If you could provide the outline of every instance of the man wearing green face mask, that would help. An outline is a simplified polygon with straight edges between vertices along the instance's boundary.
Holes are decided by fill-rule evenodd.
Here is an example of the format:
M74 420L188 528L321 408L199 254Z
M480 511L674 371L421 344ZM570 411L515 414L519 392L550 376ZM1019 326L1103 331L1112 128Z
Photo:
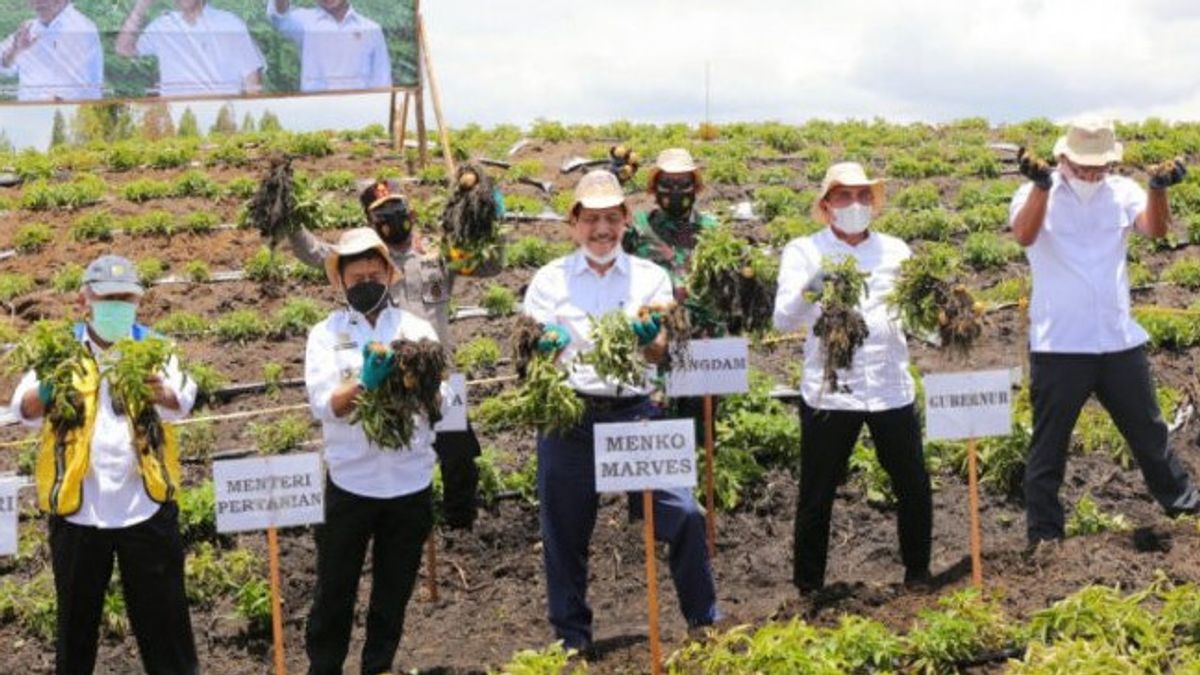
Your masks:
M94 357L81 359L76 388L83 403L83 425L59 437L47 412L55 403L55 392L32 371L24 375L12 399L12 412L24 425L43 428L36 472L39 506L49 513L49 541L57 598L55 670L60 673L92 673L95 665L101 610L116 558L129 616L144 668L150 673L189 674L199 672L184 587L184 553L174 495L178 491L179 463L171 423L188 416L198 387L180 371L178 359L172 357L162 372L146 378L155 396L155 409L165 428L162 452L138 453L138 432L111 395L108 380L101 378L96 365L104 352L120 339L143 340L151 331L136 322L137 307L143 294L134 266L124 258L109 255L93 260L84 273L82 297L89 319L76 325L74 335Z

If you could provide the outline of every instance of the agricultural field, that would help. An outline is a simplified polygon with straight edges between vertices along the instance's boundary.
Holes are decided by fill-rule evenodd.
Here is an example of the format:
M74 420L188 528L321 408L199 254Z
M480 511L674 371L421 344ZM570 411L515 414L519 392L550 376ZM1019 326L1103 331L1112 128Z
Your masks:
M791 539L799 433L797 409L771 390L797 383L801 342L768 333L754 336L752 392L720 401L718 419L718 544L714 563L721 608L745 627L703 643L689 643L671 591L661 595L664 639L675 672L1200 672L1200 522L1168 520L1150 499L1122 439L1100 407L1090 402L1076 429L1074 452L1062 493L1073 535L1060 545L1026 554L1020 479L1030 428L1028 407L1018 402L1012 436L980 442L985 595L970 593L964 445L928 444L925 457L935 479L933 565L936 591L904 592L889 487L864 435L834 510L827 592L800 600L791 584ZM182 431L186 462L180 521L188 544L187 577L198 650L207 673L268 673L271 649L265 535L215 533L210 465L213 458L316 449L319 431L304 408L303 361L306 330L338 302L322 277L293 259L284 245L272 256L255 230L238 225L270 155L281 150L295 155L307 224L328 239L361 222L356 182L384 176L403 180L426 233L435 236L446 177L437 155L421 170L411 149L395 153L380 128L298 135L276 130L57 146L48 153L0 154L0 170L18 174L24 183L0 191L0 259L0 343L13 343L38 319L78 318L76 294L83 265L104 251L134 259L150 289L140 319L175 339L206 396ZM923 337L909 339L917 373L1026 366L1027 265L1006 231L1008 201L1019 183L1011 153L988 147L995 142L1028 145L1046 157L1060 129L1044 119L999 128L974 118L941 126L864 122L784 124L571 126L540 119L527 129L466 127L451 134L457 157L505 160L511 167L491 169L507 197L508 263L496 278L459 278L453 300L454 364L480 383L470 388L471 417L483 443L482 513L472 532L438 532L438 600L430 601L425 585L411 604L398 662L423 672L559 672L565 656L544 648L552 634L545 616L531 433L512 428L502 393L510 386L512 313L536 267L571 248L563 216L579 173L559 172L564 159L607 157L611 145L624 142L648 159L667 146L688 146L703 165L706 187L699 204L773 259L786 241L817 229L807 213L828 164L853 158L888 179L888 207L874 227L907 239L918 255L950 255L967 285L987 306L983 333L968 357L941 351ZM1152 336L1152 361L1174 447L1194 476L1200 476L1200 424L1190 412L1200 399L1200 174L1198 169L1170 193L1174 220L1168 240L1131 246L1135 312ZM648 655L640 526L628 523L623 499L605 497L591 548L591 595L599 653L588 673L643 673ZM44 673L52 670L54 597L43 518L36 514L31 490L22 494L21 553L0 563L0 672ZM303 632L315 576L315 549L310 529L280 531L288 670L304 670ZM1125 171L1144 183L1143 167L1179 155L1200 159L1200 127L1149 120L1117 129L1126 144ZM139 671L116 583L106 601L100 659L107 673ZM33 455L27 429L0 428L0 472L30 473ZM633 206L649 209L644 169L631 182ZM367 587L363 583L355 639L360 644ZM0 375L0 390L12 392L18 375ZM672 587L663 562L659 588ZM346 668L358 669L353 647Z

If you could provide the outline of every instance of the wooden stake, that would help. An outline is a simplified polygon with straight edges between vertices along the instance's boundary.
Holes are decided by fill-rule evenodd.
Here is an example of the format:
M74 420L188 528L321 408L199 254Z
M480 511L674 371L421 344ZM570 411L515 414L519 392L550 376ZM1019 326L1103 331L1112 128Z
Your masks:
M644 489L643 497L644 546L645 548L649 619L649 631L651 655L651 675L661 675L661 651L659 631L658 602L653 505L653 491Z
M430 602L437 602L439 598L438 594L437 579L437 557L436 528L430 532L426 545L426 558L428 570L427 581L427 589Z
M406 90L403 95L402 105L400 117L398 137L396 150L402 153L405 151L404 144L406 139L411 93Z
M276 527L267 528L269 561L269 569L272 609L272 627L274 650L274 663L276 675L286 675L282 615L282 609L279 564L279 549Z
M397 93L394 89L390 94L389 107L388 130L393 143L393 149L397 151L400 147L399 140L399 136L396 125L397 121L397 117L396 113L397 109Z
M982 576L981 547L978 483L977 478L977 462L976 441L973 437L967 440L968 477L970 520L970 542L972 566L972 579L975 586L981 590L983 585Z
M426 130L424 104L423 91L419 89L413 94L415 109L416 131L417 131L419 150L419 166L423 169L427 166L428 162L427 134Z
M438 127L444 162L446 166L448 181L454 181L456 169L450 146L449 133L442 111L440 92L435 73L425 27L422 16L417 16L418 35L421 45L420 52L423 58L425 70L428 80L435 117Z
M705 473L706 508L706 534L708 553L710 561L715 557L715 538L716 534L715 513L715 496L714 401L712 395L704 396L704 423L706 460Z

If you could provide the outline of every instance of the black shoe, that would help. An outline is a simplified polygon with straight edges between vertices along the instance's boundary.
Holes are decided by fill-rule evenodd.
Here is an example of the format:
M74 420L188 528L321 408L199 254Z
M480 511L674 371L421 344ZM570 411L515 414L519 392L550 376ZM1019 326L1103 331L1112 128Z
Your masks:
M903 584L906 590L917 592L927 592L933 589L934 585L934 579L928 568L918 570L912 570L906 571Z

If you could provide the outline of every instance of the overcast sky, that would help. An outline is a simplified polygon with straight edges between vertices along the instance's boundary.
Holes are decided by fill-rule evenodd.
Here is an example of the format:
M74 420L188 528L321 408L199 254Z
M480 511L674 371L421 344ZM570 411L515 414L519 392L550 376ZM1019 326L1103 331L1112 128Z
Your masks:
M882 117L897 121L939 121L979 115L998 123L1042 116L1060 120L1083 113L1099 113L1130 120L1154 115L1179 120L1200 120L1200 2L1193 0L875 0L828 2L805 0L610 0L584 3L546 0L423 0L432 55L450 124L530 123L539 116L573 123L617 120L699 122L704 118L706 62L711 69L711 115L714 121ZM290 129L350 128L387 120L386 97L236 103L238 117L270 106ZM0 125L14 141L45 146L53 109L0 109ZM194 105L204 125L210 124L217 105Z

